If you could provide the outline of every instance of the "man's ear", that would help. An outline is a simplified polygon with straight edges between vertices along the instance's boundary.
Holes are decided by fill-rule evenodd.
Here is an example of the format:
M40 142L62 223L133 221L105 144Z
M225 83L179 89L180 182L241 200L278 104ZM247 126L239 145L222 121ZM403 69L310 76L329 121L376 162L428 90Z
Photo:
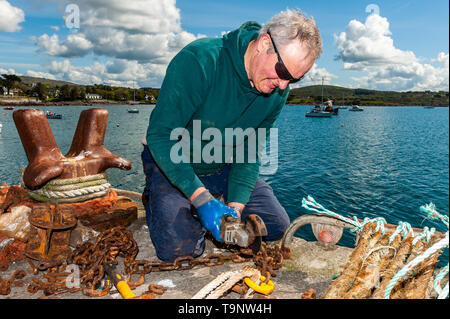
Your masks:
M271 47L271 41L270 37L267 33L261 36L260 37L257 42L257 49L259 52L263 52L266 53Z

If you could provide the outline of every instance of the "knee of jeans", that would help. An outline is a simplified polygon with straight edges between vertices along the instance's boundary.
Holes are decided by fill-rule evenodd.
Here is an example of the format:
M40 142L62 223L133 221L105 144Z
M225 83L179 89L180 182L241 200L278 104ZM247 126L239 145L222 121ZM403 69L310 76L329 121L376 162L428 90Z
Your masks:
M266 236L266 240L271 241L280 240L284 235L286 231L289 227L290 225L290 221L289 217L283 207L280 212L274 216L274 220L271 222L270 229L268 229L268 236Z
M173 262L177 257L188 256L197 257L203 253L205 247L204 236L205 232L203 228L192 219L189 207L181 207L175 208L165 201L160 202L160 206L156 207L151 206L151 204L147 204L147 222L149 229L151 238L157 254L158 258L166 262ZM161 206L162 202L166 204Z

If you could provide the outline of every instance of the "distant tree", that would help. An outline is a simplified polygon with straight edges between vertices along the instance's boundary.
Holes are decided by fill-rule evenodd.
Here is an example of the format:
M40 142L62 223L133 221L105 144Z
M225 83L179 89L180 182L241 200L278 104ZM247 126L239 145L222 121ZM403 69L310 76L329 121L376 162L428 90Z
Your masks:
M6 87L8 95L9 95L11 89L15 86L16 82L21 82L21 78L14 74L1 74L2 78L0 79L2 86Z
M115 100L115 95L113 91L109 90L107 91L105 91L100 95L104 98L102 99L111 100Z
M145 100L145 91L141 89L137 89L135 92L135 96L137 101L140 101Z
M79 90L79 95L78 99L80 100L84 100L86 95L86 88L84 87L80 87Z
M80 99L80 88L77 86L72 86L70 89L70 100L76 100Z
M320 96L315 96L314 99L314 104L320 104L322 101L322 97ZM324 100L325 102L325 99Z
M38 96L39 100L44 101L47 99L48 91L48 89L46 85L40 82L33 88L32 92L37 94L36 95Z
M114 91L115 95L115 100L123 101L125 100L129 100L130 98L129 90L125 88L119 88Z
M60 92L60 99L63 100L70 100L71 96L71 90L69 85L66 84L62 86Z

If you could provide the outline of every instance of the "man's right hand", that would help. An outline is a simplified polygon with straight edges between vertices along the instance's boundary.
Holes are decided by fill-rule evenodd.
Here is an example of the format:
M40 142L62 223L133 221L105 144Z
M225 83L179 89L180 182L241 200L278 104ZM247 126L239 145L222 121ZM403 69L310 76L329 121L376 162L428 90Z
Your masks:
M231 209L220 201L214 198L209 192L210 191L205 190L192 201L192 203L196 208L201 222L204 227L209 231L210 231L215 239L220 242L224 242L220 234L220 226L221 220L224 215L229 215L239 220L239 217L235 210Z

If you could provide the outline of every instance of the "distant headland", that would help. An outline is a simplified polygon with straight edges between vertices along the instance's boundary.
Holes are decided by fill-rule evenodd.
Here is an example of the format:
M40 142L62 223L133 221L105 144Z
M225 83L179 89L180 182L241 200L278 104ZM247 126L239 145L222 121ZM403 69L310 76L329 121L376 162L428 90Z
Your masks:
M81 85L69 82L35 77L1 74L0 79L0 106L12 105L17 106L57 106L74 105L155 104L159 94L160 88L135 88L111 86L103 84L87 85ZM354 89L328 85L323 85L323 101L332 100L334 105L390 106L432 106L449 107L449 92L443 91L409 91L405 92L369 90L360 88ZM288 105L314 105L322 102L322 85L313 85L304 87L291 89L287 101Z

